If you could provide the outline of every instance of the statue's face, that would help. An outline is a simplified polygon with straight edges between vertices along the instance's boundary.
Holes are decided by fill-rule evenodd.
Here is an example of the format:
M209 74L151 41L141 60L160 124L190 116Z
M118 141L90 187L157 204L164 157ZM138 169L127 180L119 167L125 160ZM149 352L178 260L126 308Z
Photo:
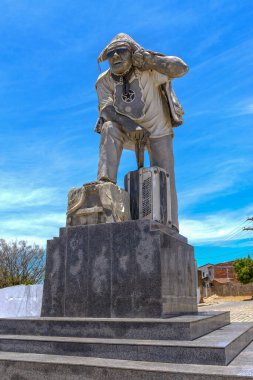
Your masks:
M110 51L107 53L107 57L109 62L110 68L113 74L118 75L122 75L128 71L131 68L132 64L132 55L130 51L126 48L124 47L120 47Z

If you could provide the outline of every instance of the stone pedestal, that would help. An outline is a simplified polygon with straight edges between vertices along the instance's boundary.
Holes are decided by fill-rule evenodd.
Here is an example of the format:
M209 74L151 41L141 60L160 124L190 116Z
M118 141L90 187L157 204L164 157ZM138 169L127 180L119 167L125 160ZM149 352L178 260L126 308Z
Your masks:
M107 223L95 225L69 227L60 229L60 237L48 241L47 252L46 274L44 288L42 310L42 316L95 317L163 317L169 315L192 313L197 312L196 271L194 258L193 247L188 244L186 239L169 228L146 220L139 220L119 223Z

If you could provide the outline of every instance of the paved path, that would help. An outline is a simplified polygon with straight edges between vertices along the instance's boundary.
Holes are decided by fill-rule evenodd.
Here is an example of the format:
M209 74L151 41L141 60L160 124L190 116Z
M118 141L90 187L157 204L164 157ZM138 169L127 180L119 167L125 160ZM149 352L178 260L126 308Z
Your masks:
M207 311L211 310L216 311L230 311L231 322L249 322L253 321L253 300L248 300L250 301L242 301L236 302L238 301L230 302L225 302L221 304L216 304L204 306L199 306L199 311Z

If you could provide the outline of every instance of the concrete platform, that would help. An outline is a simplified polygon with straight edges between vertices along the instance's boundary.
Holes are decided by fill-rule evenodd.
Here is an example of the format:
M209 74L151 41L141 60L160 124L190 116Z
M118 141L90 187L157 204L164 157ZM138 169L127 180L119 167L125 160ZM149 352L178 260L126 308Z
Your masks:
M47 355L0 352L0 376L1 380L12 380L16 379L29 380L114 380L128 380L132 379L137 380L235 380L253 380L253 354L251 357L251 365L241 366L240 365L223 367L219 366L182 364L173 364L142 362L129 361L123 360L113 360L93 358Z
M120 318L59 318L55 317L31 318L22 318L0 319L0 334L23 335L31 335L75 337L108 338L163 340L173 339L174 340L192 340L211 332L230 323L230 316L229 312L205 312L194 315L187 315L164 319Z
M213 365L226 365L240 353L253 339L253 323L233 323L192 341L158 340L116 339L64 337L17 335L0 335L0 350L4 351L24 353L54 354L93 357L102 358L141 361L181 363Z

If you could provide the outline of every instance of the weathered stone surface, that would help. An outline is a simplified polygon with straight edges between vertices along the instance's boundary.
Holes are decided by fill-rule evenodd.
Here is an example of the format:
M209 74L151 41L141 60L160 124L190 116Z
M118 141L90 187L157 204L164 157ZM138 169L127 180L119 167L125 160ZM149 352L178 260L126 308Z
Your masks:
M83 186L80 188L71 189L68 195L67 226L72 226L93 224L117 222L122 222L131 219L130 210L130 203L129 194L116 185L110 182L94 182Z
M169 318L76 318L64 317L22 318L0 319L0 334L17 335L63 336L64 337L78 337L97 338L157 340L187 340L191 341L202 336L227 325L230 323L230 316L229 312L205 312L192 315L185 315Z
M0 335L0 343L1 351L14 352L27 352L41 354L57 354L75 356L100 357L101 358L131 360L151 362L163 362L214 365L219 365L224 366L229 364L253 339L253 323L234 323L191 341L163 340L149 340L127 339L89 338L53 336L6 335Z
M48 243L50 248L53 244L54 248L48 250L45 284L43 297L42 316L103 317L148 317L153 318L171 315L197 312L196 272L193 249L181 236L176 234L168 227L165 232L156 227L153 231L149 220L139 220L120 223L106 223L98 225L78 226L61 229L61 237ZM57 273L56 268L60 269Z
M63 356L57 355L47 355L4 352L0 352L0 378L6 380L49 380L127 380L196 380L253 380L253 356L252 354L247 366L214 366L187 364L163 363L157 363L96 358Z
M42 310L46 310L47 316L61 315L65 315L65 274L66 266L65 262L66 252L66 229L60 229L60 237L52 239L47 242L47 249L46 268L50 268L50 272L48 272L47 278L44 282L43 294L42 303Z

